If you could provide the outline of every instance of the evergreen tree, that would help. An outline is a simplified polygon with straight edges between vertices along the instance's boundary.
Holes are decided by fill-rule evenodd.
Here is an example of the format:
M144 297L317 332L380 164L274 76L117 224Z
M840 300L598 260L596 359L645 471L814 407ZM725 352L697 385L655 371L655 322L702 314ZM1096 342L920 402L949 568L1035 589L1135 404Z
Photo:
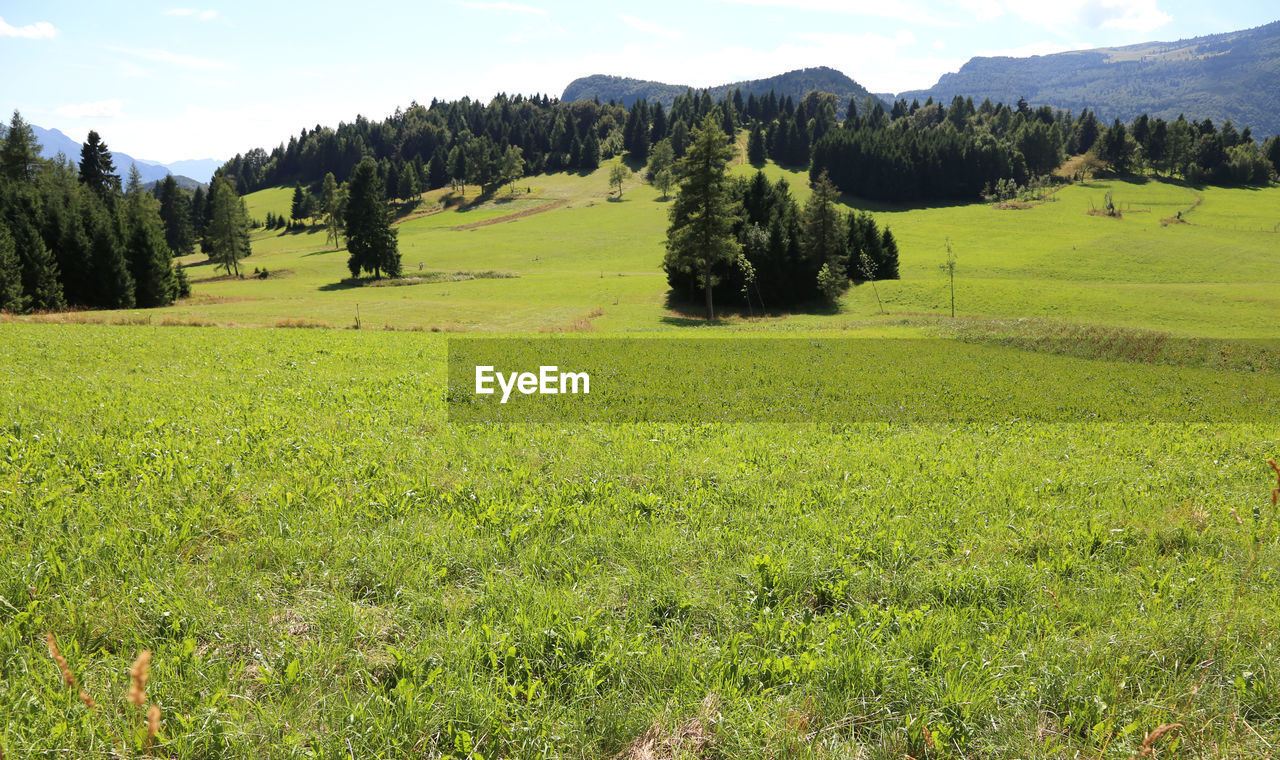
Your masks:
M191 203L172 175L168 175L159 186L160 216L163 222L166 243L175 255L186 255L194 252L195 238L191 222Z
M350 253L348 267L353 277L359 277L362 272L371 272L375 278L400 276L400 256L397 243L397 231L392 229L389 210L383 200L383 192L374 161L366 159L357 166L350 182L346 222L347 249Z
M0 176L12 182L25 183L33 180L39 163L39 146L30 125L23 120L19 112L15 109L4 138L3 147L0 151Z
M291 203L291 208L290 217L295 222L300 222L307 217L307 193L301 185L297 183L294 190Z
M0 220L7 225L21 264L23 294L27 300L26 307L38 311L57 311L65 308L66 304L56 260L47 247L39 231L40 200L31 184L0 184Z
M813 191L802 212L800 230L803 255L810 263L810 267L826 268L828 272L828 286L822 289L829 298L833 292L833 284L842 278L847 281L846 257L847 225L838 208L838 191L824 172L814 184Z
M456 145L450 150L448 161L448 171L454 190L462 189L465 198L465 184L469 177L467 151L463 145Z
M82 146L80 164L80 178L83 183L101 197L108 199L120 189L120 178L116 173L111 153L96 131L90 131L86 141Z
M895 280L900 278L899 269L899 257L897 243L889 228L885 227L882 234L879 260L875 262L876 279L883 280Z
M759 122L754 122L748 139L747 150L747 154L748 160L752 165L759 166L764 164L766 159L765 143L763 131Z
M199 185L191 196L189 213L194 242L203 239L205 228L207 196L203 187Z
M84 191L92 200L85 205L83 218L85 229L90 241L90 289L87 304L106 309L131 308L135 305L135 286L127 263L116 217L108 209L104 201L86 187Z
M707 319L714 320L713 288L716 284L715 270L718 264L734 260L741 250L733 230L736 215L727 169L733 153L714 115L708 114L694 131L688 152L680 164L681 186L671 209L664 266L669 273L673 270L696 273L705 293Z
M27 299L23 295L21 262L16 251L14 241L4 221L0 219L0 312L21 313L25 311Z
M165 240L164 229L160 214L160 203L150 194L142 191L140 174L135 164L130 171L124 221L127 260L135 288L134 299L136 306L146 308L166 305L172 302L173 286L172 254Z
M248 235L248 221L244 206L228 179L222 175L216 175L211 185L208 199L209 217L202 246L209 258L216 266L221 267L230 275L240 276L239 261L251 254Z
M398 197L403 200L409 200L416 199L419 194L416 172L412 170L412 166L406 166L399 176Z
M448 181L448 174L447 165L448 155L445 147L441 144L436 147L427 169L428 178L427 189L432 190L444 187Z
M578 168L582 171L587 172L592 172L599 168L600 160L600 143L593 129L588 131L586 138L582 141L581 154L578 164Z

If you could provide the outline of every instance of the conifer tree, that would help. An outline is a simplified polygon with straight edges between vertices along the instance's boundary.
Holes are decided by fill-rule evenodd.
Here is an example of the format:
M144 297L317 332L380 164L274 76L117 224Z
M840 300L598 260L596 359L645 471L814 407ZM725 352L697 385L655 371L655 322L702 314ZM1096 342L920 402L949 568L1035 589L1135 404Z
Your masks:
M166 243L175 255L187 255L194 251L195 238L191 223L191 204L188 200L184 191L180 188L172 175L168 175L159 186L160 216L163 222Z
M80 163L80 178L83 183L101 197L107 199L120 189L120 178L116 173L111 153L96 131L90 130L86 142L82 145Z
M21 262L16 251L14 241L4 221L0 219L0 312L21 313L25 311L26 303L22 287L22 273Z
M766 159L764 136L760 123L754 122L748 139L747 150L748 161L755 166L759 166L764 164Z
M194 241L203 240L205 228L207 195L205 189L201 186L196 188L191 198L189 213Z
M398 181L398 197L403 200L410 200L418 197L419 191L416 174L411 165L406 167L400 174Z
M39 160L39 146L30 125L23 120L19 112L15 109L7 129L0 154L0 176L12 182L25 183L33 180Z
M887 225L882 232L879 259L876 263L876 279L885 280L895 280L900 278L899 269L899 258L897 242Z
M229 275L240 276L239 262L251 253L248 235L248 221L244 206L236 194L229 180L224 175L216 175L211 186L208 200L209 218L202 247L209 258L215 265L224 269Z
M166 305L172 302L173 282L172 254L165 240L163 224L160 215L160 203L151 195L142 190L140 173L135 165L131 167L125 203L124 223L126 240L126 252L129 270L134 282L134 300L137 307L147 308Z
M340 204L339 188L333 173L329 172L325 176L322 183L321 208L327 233L326 242L337 248L341 245L342 215Z
M347 244L349 254L348 267L353 277L359 277L362 272L372 273L375 278L400 276L401 269L397 241L397 231L391 228L390 212L383 200L383 192L374 161L367 158L356 167L349 185L349 197L345 216Z
M688 152L680 164L681 186L671 209L664 266L668 270L696 273L699 283L704 290L708 320L715 320L713 289L717 281L714 273L717 265L736 259L741 249L733 230L736 213L727 168L733 154L714 114L708 114L699 127L694 129Z
M812 194L804 207L801 218L801 242L805 258L809 260L814 268L827 268L832 282L837 284L841 277L847 280L846 260L847 256L847 225L837 206L838 192L824 172L815 183ZM831 288L825 288L830 296Z

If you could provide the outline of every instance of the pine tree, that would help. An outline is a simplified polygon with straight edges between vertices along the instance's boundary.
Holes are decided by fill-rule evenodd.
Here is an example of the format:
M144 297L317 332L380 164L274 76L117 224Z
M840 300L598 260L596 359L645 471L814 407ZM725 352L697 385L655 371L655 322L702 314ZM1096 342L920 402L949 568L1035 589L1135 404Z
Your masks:
M86 187L84 191L92 200L86 204L84 219L85 230L90 240L90 260L89 267L91 285L88 304L103 309L132 308L135 304L135 286L126 261L116 216L109 211L104 201Z
M443 144L437 145L427 169L428 178L427 189L432 190L444 187L448 181L447 161L449 157Z
M759 166L764 164L766 159L764 136L761 126L759 122L754 122L748 139L747 150L748 161L755 166Z
M90 131L86 141L82 146L80 164L80 180L101 197L107 199L120 189L120 178L116 173L111 153L96 131Z
M876 279L885 280L895 280L900 279L899 268L899 257L897 243L889 228L886 225L881 236L880 255L879 259L876 263Z
M708 320L714 320L713 289L717 281L715 270L718 265L734 260L741 250L733 230L736 214L727 169L733 153L714 115L708 114L699 127L694 129L688 152L680 164L682 178L679 191L671 209L664 266L669 273L673 270L695 273L704 290Z
M600 144L594 129L590 129L582 143L581 154L578 164L578 168L582 171L587 172L592 172L599 168L600 160Z
M172 254L165 240L164 229L160 214L160 203L151 195L142 190L140 174L136 166L131 166L124 216L127 260L134 283L134 300L137 307L148 308L166 305L172 302L173 282Z
M195 239L191 224L191 205L184 191L180 188L172 175L168 175L159 187L160 215L163 222L166 243L175 255L187 255L194 251Z
M0 221L6 222L21 264L23 293L27 301L27 308L39 311L55 311L64 309L66 305L56 260L49 250L40 234L38 226L40 200L32 186L28 184L0 184Z
M22 287L22 271L21 262L17 254L13 238L4 222L0 219L0 312L21 313L25 311L26 303Z
M409 200L416 199L419 194L419 191L416 174L411 165L406 167L400 173L398 181L398 195L401 200Z
M23 120L18 110L14 110L13 114L3 142L3 149L0 149L0 176L13 182L24 183L32 181L39 161L39 146L30 125Z
M191 196L189 214L194 242L203 239L205 228L207 197L204 188L200 185Z
M828 272L827 285L821 289L832 300L833 287L843 278L847 285L847 224L837 207L838 191L824 172L814 184L813 192L804 207L801 218L801 242L803 255L810 263L811 268L826 268Z
M300 184L296 184L292 198L290 217L295 222L300 222L307 217L307 193Z
M400 256L397 243L397 231L391 228L389 210L383 200L383 192L374 161L365 158L356 168L350 181L346 220L347 249L350 253L348 267L353 277L359 277L362 272L372 273L375 278L400 276Z
M208 203L209 217L202 246L211 261L229 274L240 275L239 262L251 253L248 236L248 221L244 206L227 178L222 175L216 175L210 188Z

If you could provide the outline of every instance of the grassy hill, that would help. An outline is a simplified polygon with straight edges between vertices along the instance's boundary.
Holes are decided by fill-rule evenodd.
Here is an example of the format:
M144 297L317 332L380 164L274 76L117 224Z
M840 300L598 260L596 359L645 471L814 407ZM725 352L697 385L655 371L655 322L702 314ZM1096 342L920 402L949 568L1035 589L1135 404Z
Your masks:
M1127 123L1142 113L1171 120L1184 113L1188 119L1232 120L1239 128L1249 124L1259 137L1280 134L1280 21L1253 29L1171 42L1157 42L1022 58L998 57L970 59L958 72L944 75L933 88L899 94L901 98L949 102L956 95L1010 103L1024 96L1033 106L1048 105L1077 112L1088 107L1108 122L1116 117Z
M931 322L949 310L947 283L939 268L948 238L959 258L957 309L975 318L1031 318L1114 325L1218 337L1275 334L1280 321L1280 268L1277 264L1280 189L1198 189L1168 182L1112 180L1065 186L1048 202L1023 209L999 209L983 203L914 208L877 205L846 197L847 208L869 209L895 232L900 245L902 280L877 286L889 315L880 315L870 287L852 288L836 315L816 312L753 318L729 315L727 330L783 331ZM679 330L684 310L670 306L661 265L669 205L652 187L633 177L620 202L609 198L606 165L592 175L560 174L526 178L516 192L474 202L477 188L468 188L468 204L442 208L446 190L426 194L397 224L407 284L347 287L346 251L327 248L323 229L300 232L256 231L246 269L267 269L266 279L229 280L197 255L187 258L194 297L160 311L82 312L57 319L93 321L149 320L268 326L299 321L338 327L354 325L358 310L363 326L427 329L499 331L582 330L644 332ZM276 187L247 196L251 217L288 213L292 189ZM786 177L799 198L807 196L806 175L769 164L765 171L774 179ZM1118 219L1089 215L1109 191L1125 213ZM755 170L739 162L733 171L745 175Z
M744 81L709 88L712 98L718 101L736 89L741 89L744 99L752 94L763 96L773 90L780 98L791 96L797 103L809 92L816 90L837 95L840 100L839 111L842 117L851 99L860 104L864 99L875 96L864 87L843 73L827 67L817 67L794 71L764 79ZM674 99L690 88L684 85L674 85L653 81L602 75L595 75L577 79L566 87L560 100L568 102L597 98L601 101L616 100L628 107L638 99L644 98L651 102L660 102L665 108L670 108Z

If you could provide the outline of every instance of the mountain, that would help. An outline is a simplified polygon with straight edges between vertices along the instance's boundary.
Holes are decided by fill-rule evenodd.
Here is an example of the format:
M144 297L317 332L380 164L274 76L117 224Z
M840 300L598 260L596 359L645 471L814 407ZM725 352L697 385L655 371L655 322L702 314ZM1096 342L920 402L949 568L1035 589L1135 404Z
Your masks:
M789 95L797 102L810 91L818 90L835 94L840 98L839 115L842 119L850 99L860 102L867 97L875 97L865 88L841 72L826 66L793 71L765 79L738 82L710 88L711 97L718 100L735 89L741 89L744 98L752 94L762 96L773 90L780 98ZM675 97L685 92L690 87L643 80L602 75L595 75L577 79L568 85L560 100L567 102L597 98L602 101L616 100L628 107L642 97L652 102L660 102L669 109Z
M170 174L179 175L198 183L209 183L214 172L223 162L210 159L176 161L168 165L157 162L140 160L122 152L111 150L113 162L122 180L127 181L130 165L137 165L144 185L158 181ZM34 125L30 125L41 147L41 156L52 159L59 151L78 165L82 144L56 129L47 129Z
M1023 97L1033 106L1045 105L1076 111L1089 107L1107 121L1117 118L1128 121L1144 112L1171 120L1184 113L1188 119L1232 120L1238 127L1251 126L1257 136L1280 134L1280 20L1258 28L1173 42L1152 42L1122 47L1093 49L1026 58L974 57L957 72L943 75L932 89L900 93L899 98L924 102L928 96L947 104L956 95L1009 103Z
M202 188L207 191L209 187L207 183L203 183L186 176L174 174L173 176L177 185L182 188L188 190L193 191L198 188ZM144 189L151 190L159 184L161 180L144 183Z

